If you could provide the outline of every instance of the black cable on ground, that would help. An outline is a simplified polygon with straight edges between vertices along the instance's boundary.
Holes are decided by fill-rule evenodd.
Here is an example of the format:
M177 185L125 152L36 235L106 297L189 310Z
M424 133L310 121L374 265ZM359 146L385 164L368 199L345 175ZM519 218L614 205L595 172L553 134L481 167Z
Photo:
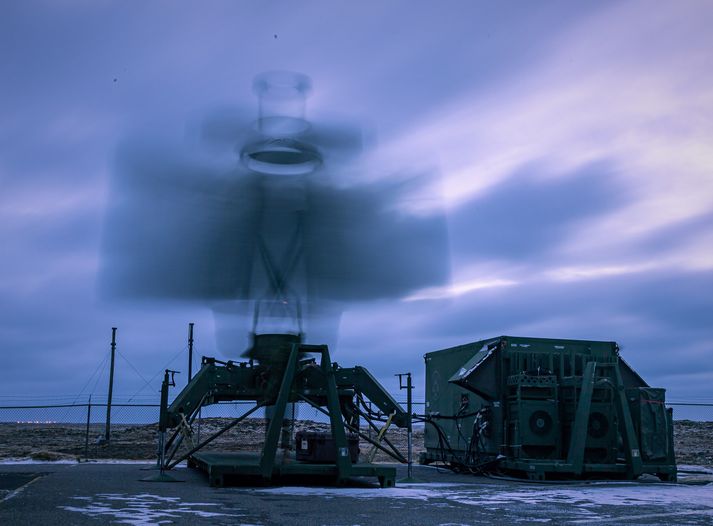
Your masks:
M482 409L475 412L444 416L445 415L413 415L416 419L432 426L436 431L438 438L439 461L444 463L449 470L459 473L484 474L492 470L498 463L500 459L491 457L483 459L478 447L481 442L481 428L478 420L482 417ZM454 420L461 438L468 443L465 459L454 450L441 426L436 422L440 420ZM475 415L474 428L474 432L470 441L466 440L460 428L459 420ZM476 423L479 427L475 428Z

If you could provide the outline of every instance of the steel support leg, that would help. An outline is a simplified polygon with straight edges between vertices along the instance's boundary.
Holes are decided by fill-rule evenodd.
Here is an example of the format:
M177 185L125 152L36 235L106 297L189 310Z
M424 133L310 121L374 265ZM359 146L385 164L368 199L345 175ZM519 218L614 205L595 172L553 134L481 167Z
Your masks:
M260 471L263 479L268 480L272 479L275 462L276 452L282 428L282 423L292 387L296 365L299 353L299 344L293 344L289 357L276 402L274 406L274 413L267 430L266 437L260 464Z
M335 441L337 452L336 464L338 472L337 481L339 483L346 480L351 474L351 460L343 420L342 422L341 413L334 371L328 350L326 347L322 350L321 367L325 375L327 390L327 403L330 419L332 434Z
M579 401L572 430L567 461L572 467L574 473L578 475L582 473L587 434L594 383L594 376L596 368L596 362L587 362L582 379L582 384Z

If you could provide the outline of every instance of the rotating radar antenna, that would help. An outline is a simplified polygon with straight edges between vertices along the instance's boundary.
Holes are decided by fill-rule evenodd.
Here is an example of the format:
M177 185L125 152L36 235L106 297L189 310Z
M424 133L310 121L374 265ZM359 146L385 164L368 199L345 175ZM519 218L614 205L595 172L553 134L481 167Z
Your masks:
M224 108L207 114L200 127L200 140L193 143L165 138L160 129L129 135L118 148L103 236L100 287L103 296L112 299L182 301L206 304L216 312L239 313L250 319L252 334L271 332L302 334L317 320L340 312L352 302L401 298L423 288L444 285L449 276L445 216L437 206L426 212L408 205L414 191L428 182L428 177L342 177L347 170L356 171L363 149L361 132L357 126L307 118L307 99L312 87L305 74L272 72L257 76L253 84L258 109ZM230 164L216 161L232 151Z

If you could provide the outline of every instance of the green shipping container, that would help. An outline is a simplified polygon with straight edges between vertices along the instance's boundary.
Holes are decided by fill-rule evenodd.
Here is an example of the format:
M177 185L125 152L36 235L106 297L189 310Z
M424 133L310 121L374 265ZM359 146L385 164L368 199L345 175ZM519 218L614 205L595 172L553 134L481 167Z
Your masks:
M671 413L665 409L665 390L650 387L619 355L619 346L614 342L500 336L426 354L426 411L425 452L420 459L424 463L441 462L465 471L499 470L533 479L586 478L634 478L643 473L653 473L666 480L674 480L676 471L673 454Z

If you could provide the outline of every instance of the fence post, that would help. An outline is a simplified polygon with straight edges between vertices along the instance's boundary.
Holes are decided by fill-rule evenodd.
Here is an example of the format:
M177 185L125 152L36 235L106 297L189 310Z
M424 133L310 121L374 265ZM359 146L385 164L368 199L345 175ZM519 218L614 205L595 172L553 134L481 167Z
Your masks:
M117 328L113 326L112 330L111 353L110 373L108 394L106 418L105 439L108 444L110 441L110 430L111 410L114 374L115 359L116 341L116 334Z
M90 394L87 406L86 430L85 437L85 460L88 459L89 435L90 424L91 414L91 396Z
M188 348L189 353L188 362L188 374L187 383L190 383L192 376L193 348L194 341L193 336L194 323L190 322L189 325Z
M412 404L412 392L413 388L412 381L412 376L410 371L407 376L407 405L408 417L407 440L408 458L407 456L408 464L408 478L412 480L412 466L413 462L412 453L412 417L413 413Z

